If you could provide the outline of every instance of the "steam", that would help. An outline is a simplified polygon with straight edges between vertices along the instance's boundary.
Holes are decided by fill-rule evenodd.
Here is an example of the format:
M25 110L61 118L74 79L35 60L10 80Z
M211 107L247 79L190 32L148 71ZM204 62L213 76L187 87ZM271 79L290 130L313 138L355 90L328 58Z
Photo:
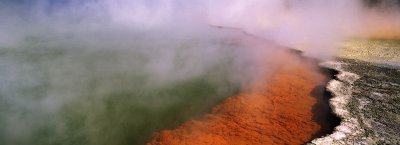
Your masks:
M283 47L302 49L306 55L322 59L329 59L336 51L341 42L353 37L366 37L365 31L383 23L396 28L399 24L389 19L398 16L381 13L389 18L378 24L374 23L380 16L367 23L364 18L376 13L367 8L359 0L306 0L302 1L282 0L190 0L91 0L87 1L73 0L41 0L37 1L21 0L7 0L0 2L0 100L0 144L134 144L143 143L151 132L176 125L181 121L205 111L215 103L232 94L244 85L252 84L267 73L273 71L274 66L263 67L270 61L279 58L279 54ZM255 35L261 39L249 38ZM285 64L283 59L279 65ZM216 28L223 25L224 29Z

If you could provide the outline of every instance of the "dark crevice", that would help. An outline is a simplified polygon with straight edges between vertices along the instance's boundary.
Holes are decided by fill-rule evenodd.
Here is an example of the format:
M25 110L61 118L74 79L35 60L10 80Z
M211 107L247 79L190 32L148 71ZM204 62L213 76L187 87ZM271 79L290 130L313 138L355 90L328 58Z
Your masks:
M322 84L318 86L316 86L310 94L317 99L317 103L313 106L312 111L314 115L313 120L318 123L321 127L321 129L312 136L312 140L316 138L319 138L333 133L334 132L334 128L340 124L341 120L337 115L333 113L332 109L330 106L329 100L333 97L333 94L326 89L326 86L330 80L335 79L337 79L336 76L339 72L339 71L332 69L320 67L320 72L326 76L326 81Z
M303 52L299 50L288 48L288 52L300 58L318 66L318 71L325 76L326 79L319 85L314 88L310 93L310 95L316 98L317 102L312 108L313 115L312 119L322 127L319 131L312 135L311 139L307 143L314 139L326 136L333 133L336 126L340 125L341 119L333 112L331 107L329 101L333 96L331 92L326 89L327 83L333 79L338 80L337 76L339 73L339 71L334 69L323 67L318 65L321 61L317 59L303 56Z

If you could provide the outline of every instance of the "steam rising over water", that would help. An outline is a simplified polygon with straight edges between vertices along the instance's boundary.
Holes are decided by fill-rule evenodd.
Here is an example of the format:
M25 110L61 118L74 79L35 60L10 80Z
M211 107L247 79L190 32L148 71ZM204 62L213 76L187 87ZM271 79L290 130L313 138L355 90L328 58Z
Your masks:
M215 37L211 40L196 39L197 41L190 40L166 42L162 45L151 44L151 40L158 42L162 39L140 40L144 38L136 38L132 43L126 44L130 49L111 47L121 45L123 41L109 46L105 45L99 48L85 47L85 45L71 45L53 46L41 38L33 37L15 48L4 48L0 50L1 69L0 74L1 89L0 93L1 105L0 120L2 125L0 135L1 144L134 144L143 143L151 132L172 127L191 117L195 117L205 112L209 107L236 92L243 80L242 75L248 76L245 71L237 70L236 66L241 65L235 53L235 49L246 49L238 45L233 45L229 38ZM222 57L213 57L218 55Z
M213 29L208 25L220 25L240 28L246 31L285 46L303 49L307 55L322 58L328 58L334 54L338 44L349 37L359 35L361 7L359 1L338 0L334 2L329 1L311 0L304 2L273 0L268 1L244 0L217 1L149 0L92 0L83 2L78 0L43 0L39 1L19 0L6 0L0 2L0 76L0 144L138 144L143 143L151 132L166 128L172 128L188 118L197 116L226 97L234 93L245 84L254 83L259 74L270 71L274 67L260 68L265 58L275 58L275 46L243 39L244 35L240 32Z

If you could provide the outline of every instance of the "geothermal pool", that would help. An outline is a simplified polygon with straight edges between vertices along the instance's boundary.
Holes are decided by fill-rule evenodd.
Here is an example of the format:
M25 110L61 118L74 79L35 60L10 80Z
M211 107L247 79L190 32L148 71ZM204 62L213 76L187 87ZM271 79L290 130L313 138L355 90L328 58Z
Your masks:
M214 72L204 73L184 78L161 81L168 84L160 84L153 75L141 71L145 69L144 62L149 58L142 58L139 53L126 50L102 50L59 48L43 48L43 46L27 45L26 47L5 49L0 50L0 81L0 144L6 145L21 144L41 145L48 144L143 144L152 132L177 126L185 120L195 117L200 116L212 106L236 92L239 84L230 81L224 75L228 74L230 70L229 66L222 63L211 67Z
M253 90L248 92L244 91L235 96L230 97L214 107L210 113L208 113L200 119L191 120L186 122L177 128L172 130L164 130L154 134L148 145L166 144L222 144L231 145L254 144L303 144L308 142L317 137L332 133L333 129L339 122L338 118L331 114L329 106L327 102L329 96L324 93L325 83L328 79L328 74L322 74L315 65L317 63L296 54L287 53L283 53L275 63L280 67L266 75L266 80L260 84Z
M92 44L80 43L66 47L62 45L56 45L37 37L30 38L16 48L0 48L0 66L7 69L0 69L0 99L1 104L0 121L1 125L0 144L96 144L150 144L188 142L210 143L214 142L230 144L247 142L256 144L261 143L277 143L300 144L330 132L332 128L329 107L323 103L327 99L323 94L323 86L327 79L314 62L262 39L256 39L236 30L227 30L230 36L222 36L213 41L205 40L200 43L184 40L183 44L169 44L163 45L174 49L166 49L174 53L159 52L152 48L161 46L137 43L145 40L138 40L129 44L135 49L110 49L105 46L93 50ZM202 56L209 56L223 54L222 59L204 61ZM244 49L254 49L255 54L246 54ZM198 49L211 46L219 49Z
M399 39L400 17L399 12L400 4L398 0L273 0L259 1L237 0L92 0L0 0L0 145L84 145L191 144L302 144L310 142L317 144L331 144L335 143L350 144L399 144L399 102L398 95L400 54L398 40L364 40L370 38ZM363 37L354 48L346 43L339 57L321 68L313 58L331 61L345 40ZM301 54L288 48L303 50ZM340 118L334 116L329 106ZM325 85L330 92L325 92Z

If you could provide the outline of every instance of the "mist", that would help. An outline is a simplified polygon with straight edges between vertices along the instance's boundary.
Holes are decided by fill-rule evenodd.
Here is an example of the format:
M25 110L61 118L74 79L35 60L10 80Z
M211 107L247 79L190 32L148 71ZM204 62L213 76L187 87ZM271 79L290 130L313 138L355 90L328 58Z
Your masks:
M268 62L279 58L279 53L285 48L301 49L306 56L322 59L329 59L334 56L342 42L353 37L367 37L365 30L376 26L372 23L365 23L365 17L375 14L360 1L338 0L334 1L322 0L306 0L302 1L282 0L261 1L257 0L210 0L206 1L196 0L191 1L177 0L90 0L86 1L72 0L41 0L37 1L23 0L8 0L0 2L0 72L0 144L143 144L152 132L163 129L175 127L187 119L200 116L215 104L265 77L265 73L272 72L275 66L264 67ZM398 22L390 21L391 15L381 14L390 17L381 22L398 28ZM257 40L249 39L250 35L262 38ZM286 64L281 58L279 65Z

